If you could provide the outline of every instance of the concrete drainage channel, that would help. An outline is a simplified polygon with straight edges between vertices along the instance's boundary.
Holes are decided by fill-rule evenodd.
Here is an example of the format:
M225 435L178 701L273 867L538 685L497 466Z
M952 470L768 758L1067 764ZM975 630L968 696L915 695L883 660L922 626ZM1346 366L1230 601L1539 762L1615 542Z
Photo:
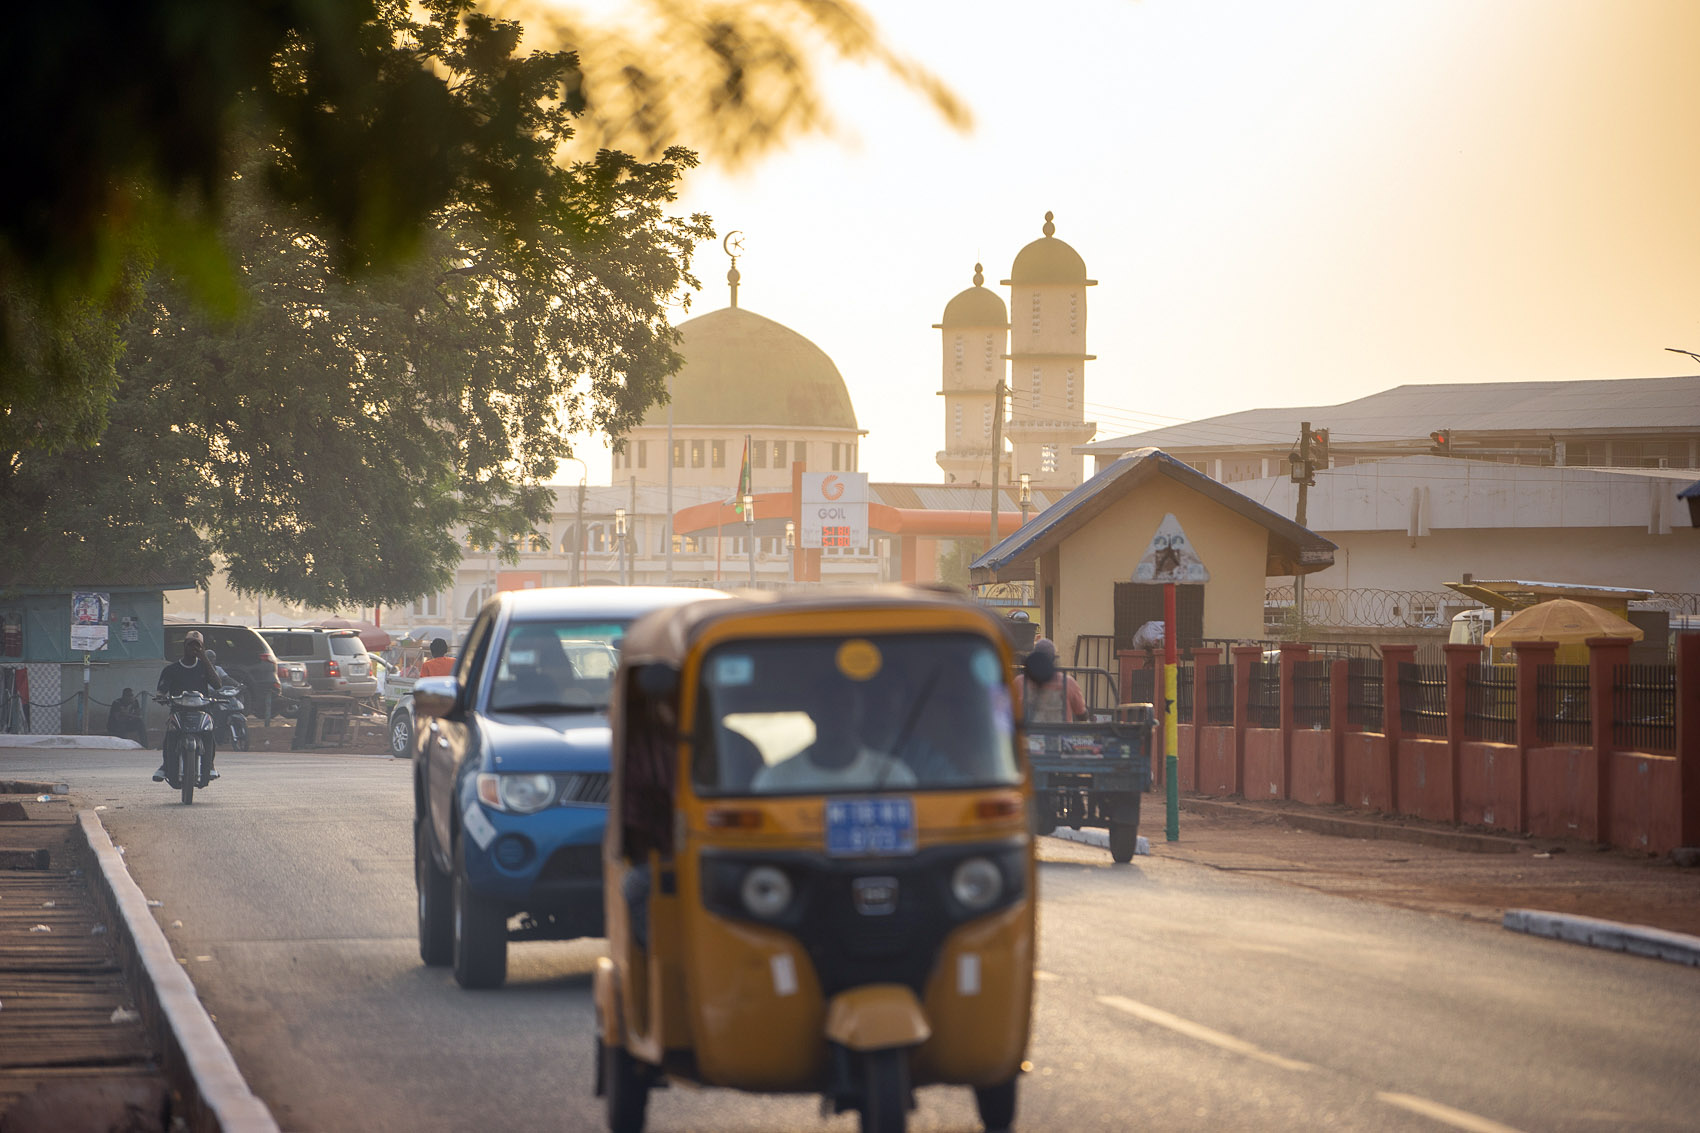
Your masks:
M265 1104L251 1092L147 903L94 811L84 810L76 815L93 867L89 872L95 901L116 931L118 948L145 1025L152 1031L161 1055L162 1068L180 1104L176 1111L186 1128L195 1131L225 1130L246 1133L275 1133L279 1128Z

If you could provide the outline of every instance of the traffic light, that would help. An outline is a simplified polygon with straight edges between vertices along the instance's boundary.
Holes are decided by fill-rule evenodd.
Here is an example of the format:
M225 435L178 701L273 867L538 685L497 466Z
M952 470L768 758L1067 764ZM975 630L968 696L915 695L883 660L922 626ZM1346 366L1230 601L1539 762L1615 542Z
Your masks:
M1309 435L1310 462L1313 468L1321 468L1326 469L1329 465L1329 430L1325 428L1312 430Z
M1441 429L1430 433L1430 438L1433 443L1431 450L1435 455L1451 455L1451 434L1450 430Z

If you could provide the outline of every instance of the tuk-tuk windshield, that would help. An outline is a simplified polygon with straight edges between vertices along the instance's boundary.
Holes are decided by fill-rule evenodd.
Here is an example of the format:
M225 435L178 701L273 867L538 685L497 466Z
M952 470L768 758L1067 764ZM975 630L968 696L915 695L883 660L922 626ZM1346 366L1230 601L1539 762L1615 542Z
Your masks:
M510 626L503 642L490 695L489 710L497 713L606 712L626 626L618 622L551 621L520 621Z
M769 795L1008 786L1021 781L1012 740L1012 714L1000 655L981 637L944 633L744 641L719 645L705 657L701 673L692 770L694 789L704 795Z

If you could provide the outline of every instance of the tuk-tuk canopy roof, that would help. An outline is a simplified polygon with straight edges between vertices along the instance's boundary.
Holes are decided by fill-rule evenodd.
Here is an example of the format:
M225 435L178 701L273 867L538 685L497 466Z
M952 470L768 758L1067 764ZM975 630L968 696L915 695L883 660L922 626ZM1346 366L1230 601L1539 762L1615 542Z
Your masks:
M753 613L782 613L833 612L863 610L974 611L986 620L989 635L1002 636L1001 620L956 591L891 584L871 586L837 587L788 592L747 592L728 598L709 598L655 611L632 624L622 643L622 659L633 664L658 662L679 665L691 646L709 627L727 619Z

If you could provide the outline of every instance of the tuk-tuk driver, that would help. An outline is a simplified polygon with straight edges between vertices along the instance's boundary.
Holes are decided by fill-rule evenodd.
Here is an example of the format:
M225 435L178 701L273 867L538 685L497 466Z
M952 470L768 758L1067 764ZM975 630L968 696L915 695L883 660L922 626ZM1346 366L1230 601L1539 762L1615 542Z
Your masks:
M902 787L917 785L916 775L905 763L868 745L873 732L868 725L867 690L861 683L832 682L827 695L810 712L816 731L814 742L790 758L757 771L750 784L754 791L767 793L827 791L845 788Z

